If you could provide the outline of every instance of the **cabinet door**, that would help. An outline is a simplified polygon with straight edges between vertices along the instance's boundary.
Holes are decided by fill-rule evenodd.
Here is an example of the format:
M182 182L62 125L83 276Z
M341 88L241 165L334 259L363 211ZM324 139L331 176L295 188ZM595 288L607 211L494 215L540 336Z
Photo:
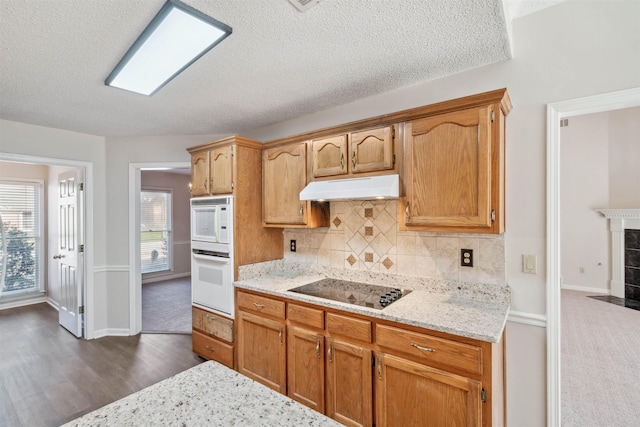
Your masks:
M327 411L326 415L348 426L372 426L372 373L371 350L327 337Z
M491 227L490 203L491 191L491 144L490 107L483 107L444 114L414 121L407 124L405 131L408 139L405 148L405 180L406 191L405 224L410 225L465 227Z
M232 169L233 161L233 146L227 146L211 150L210 155L210 171L211 185L210 183L211 194L231 194L233 191L232 185L233 179L233 173Z
M306 143L298 143L264 150L263 155L263 208L264 222L274 224L306 224L305 210L308 205L299 199L299 194L306 184Z
M393 169L393 126L386 126L388 127L379 128L350 134L350 150L351 172L356 173Z
M376 425L381 427L430 426L436 427L461 426L480 426L482 422L481 409L481 383L475 380L436 369L387 354L378 354L376 362L376 378L375 382L376 404Z
M321 334L297 327L289 327L288 332L288 395L293 399L319 412L324 413L325 374L324 367L324 338Z
M240 311L238 318L238 371L247 376L283 394L286 390L286 336L284 323Z
M202 151L204 152L193 153L191 160L191 193L192 197L209 195L209 151Z
M347 171L347 135L340 136L312 141L313 175L315 177L331 176L345 174Z

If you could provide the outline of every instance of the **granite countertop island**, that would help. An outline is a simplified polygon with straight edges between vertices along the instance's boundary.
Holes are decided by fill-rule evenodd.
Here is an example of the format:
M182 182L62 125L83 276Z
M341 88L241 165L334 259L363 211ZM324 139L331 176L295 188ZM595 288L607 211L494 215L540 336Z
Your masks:
M85 415L64 425L64 427L79 426L247 426L272 426L287 427L310 426L341 426L337 422L214 361L208 361Z
M280 260L240 267L240 280L234 283L235 287L282 297L401 323L494 343L499 343L506 323L510 304L510 289L506 286L447 281L437 279L383 274L379 273L303 266ZM327 277L412 290L409 294L381 310L331 300L288 291L291 289L323 279Z

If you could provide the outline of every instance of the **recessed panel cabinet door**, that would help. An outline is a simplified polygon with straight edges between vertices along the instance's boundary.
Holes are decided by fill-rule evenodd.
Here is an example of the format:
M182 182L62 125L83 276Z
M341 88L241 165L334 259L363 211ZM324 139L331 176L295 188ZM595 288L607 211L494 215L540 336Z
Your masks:
M192 154L191 163L191 186L192 184L191 193L192 197L209 195L209 151L204 151Z
M391 169L394 167L393 158L393 126L388 126L381 128L373 129L350 134L350 140L349 144L350 148L350 167L352 173L359 173Z
M263 153L263 208L264 222L268 224L306 224L305 215L306 203L300 200L299 194L306 184L306 143L299 143L275 148L265 149Z
M326 415L348 426L371 426L373 417L372 402L372 381L371 350L327 337L327 411Z
M429 426L434 427L465 426L480 426L482 422L481 383L475 380L436 369L404 359L385 354L379 354L376 359L375 376L376 414L376 426L383 427Z
M283 394L286 394L286 333L284 323L240 311L238 317L238 371L247 376Z
M405 182L406 190L405 225L413 225L463 227L491 227L491 107L482 107L444 114L417 120L407 123L405 130L408 139L405 149Z
M211 150L210 155L210 172L211 182L210 186L211 190L211 194L230 194L234 191L232 186L233 178L233 146L227 146Z
M313 176L318 177L339 175L347 173L347 135L341 135L339 136L312 141L313 159Z
M324 349L324 335L298 327L289 327L288 332L288 395L293 399L319 412L324 413L325 376Z

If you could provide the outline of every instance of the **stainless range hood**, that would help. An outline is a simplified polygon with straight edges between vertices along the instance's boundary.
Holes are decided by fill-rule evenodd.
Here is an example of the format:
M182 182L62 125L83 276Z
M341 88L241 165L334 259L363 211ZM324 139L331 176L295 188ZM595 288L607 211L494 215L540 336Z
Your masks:
M313 200L320 201L343 200L364 200L387 199L397 199L399 196L399 174L388 175L347 179L341 179L325 181L315 181L308 184L300 193L300 200Z

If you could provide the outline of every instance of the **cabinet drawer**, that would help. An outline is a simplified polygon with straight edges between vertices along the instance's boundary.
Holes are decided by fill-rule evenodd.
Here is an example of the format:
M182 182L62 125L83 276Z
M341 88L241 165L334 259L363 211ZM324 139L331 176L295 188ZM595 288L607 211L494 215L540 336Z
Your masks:
M324 329L324 314L323 310L302 306L290 303L287 306L287 318L291 321L299 323L320 329Z
M468 372L482 374L482 351L480 347L419 333L384 325L376 325L376 344L413 356L424 363L430 362L462 369Z
M340 315L333 313L327 313L326 317L327 331L332 335L337 335L354 339L369 343L372 341L372 325L370 321L353 318Z
M206 359L214 360L232 369L233 369L233 346L227 344L216 340L206 335L196 331L193 331L192 336L192 341L193 351Z
M194 328L211 335L226 341L231 342L234 340L233 333L233 320L222 317L198 308L194 307L192 309L192 323Z
M237 295L237 305L241 308L260 313L281 319L285 319L285 302L265 297L247 293L239 291Z

